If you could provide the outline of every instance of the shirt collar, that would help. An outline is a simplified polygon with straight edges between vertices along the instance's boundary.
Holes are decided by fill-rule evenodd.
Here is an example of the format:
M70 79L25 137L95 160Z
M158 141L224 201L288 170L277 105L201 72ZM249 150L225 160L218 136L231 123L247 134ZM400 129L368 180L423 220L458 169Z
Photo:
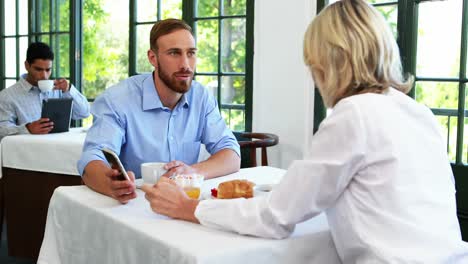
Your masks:
M163 106L158 93L157 94L156 88L154 84L153 77L152 79L153 73L148 76L149 77L144 79L143 84L143 110L146 111L144 110L159 109L157 108L164 109L168 107ZM187 93L190 93L192 89L192 87L190 87L189 91L186 93L182 95L182 96L179 102L176 107L178 109L179 105L185 108L188 108L190 104L188 98Z
M35 86L34 86L31 84L26 80L27 76L27 74L23 74L22 76L21 74L21 77L19 81L21 85L21 86L25 91L29 91L34 89L35 88L39 89Z

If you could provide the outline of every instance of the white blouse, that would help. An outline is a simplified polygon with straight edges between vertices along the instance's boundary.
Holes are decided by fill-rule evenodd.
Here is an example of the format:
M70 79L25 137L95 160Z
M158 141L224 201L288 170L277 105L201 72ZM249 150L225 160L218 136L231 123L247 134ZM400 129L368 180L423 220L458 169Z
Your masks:
M310 153L302 160L294 161L281 181L269 195L252 199L216 200L201 201L196 210L195 215L202 225L261 237L278 238L287 237L297 224L325 211L338 253L343 263L468 263L468 244L462 241L456 211L454 179L445 149L446 145L438 124L431 111L397 90L391 88L384 94L367 93L343 99L335 106L331 115L324 120L308 148Z

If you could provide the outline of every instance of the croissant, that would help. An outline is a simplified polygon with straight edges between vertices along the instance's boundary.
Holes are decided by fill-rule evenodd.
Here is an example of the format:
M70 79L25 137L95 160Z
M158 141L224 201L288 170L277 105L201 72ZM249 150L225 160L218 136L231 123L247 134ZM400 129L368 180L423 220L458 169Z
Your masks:
M229 181L223 182L218 185L217 198L220 199L226 199L241 198L241 197L245 198L249 198L253 197L253 189L254 183L247 180L233 180Z

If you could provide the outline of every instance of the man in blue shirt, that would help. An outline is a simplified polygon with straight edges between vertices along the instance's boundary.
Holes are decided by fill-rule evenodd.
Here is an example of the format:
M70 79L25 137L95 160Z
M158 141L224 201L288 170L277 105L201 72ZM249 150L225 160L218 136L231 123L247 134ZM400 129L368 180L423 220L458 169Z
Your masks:
M134 181L119 180L119 172L110 168L101 152L103 148L111 149L118 155L131 178L140 177L140 164L146 162L166 162L167 176L180 173L198 173L210 178L228 174L238 171L240 167L240 155L239 146L232 132L228 129L219 112L215 99L202 85L192 80L196 63L196 52L195 41L190 27L185 22L175 19L168 19L157 22L152 28L150 38L150 48L147 53L148 59L155 69L152 74L144 74L131 77L108 89L95 100L92 107L94 122L87 135L81 159L78 163L78 169L86 185L95 190L125 203L136 197ZM197 163L200 147L203 143L212 156L205 161Z
M50 98L73 98L72 119L78 119L89 117L89 104L86 98L70 83L65 79L61 78L54 80L54 90L42 92L38 87L38 81L49 79L52 69L52 62L54 59L54 54L47 44L41 42L31 43L27 50L25 65L27 74L21 76L20 80L9 88L5 89L0 92L0 139L5 136L19 134L47 134L53 129L53 123L47 118L41 118L42 100Z

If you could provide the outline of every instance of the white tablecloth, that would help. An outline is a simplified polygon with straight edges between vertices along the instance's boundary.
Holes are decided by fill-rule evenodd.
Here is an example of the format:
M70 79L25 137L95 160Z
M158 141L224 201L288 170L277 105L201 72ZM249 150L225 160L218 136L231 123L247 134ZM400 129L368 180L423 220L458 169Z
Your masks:
M54 173L72 175L79 175L76 165L81 155L82 149L86 134L86 131L82 128L72 128L69 132L40 135L33 135L29 134L21 135L8 136L2 139L1 144L1 153L0 165L4 167L19 169Z
M193 223L170 219L152 212L142 192L138 191L138 197L124 206L112 199L97 193L84 186L56 188L50 203L45 234L38 261L39 264L71 263L127 263L224 263L340 263L331 236L325 216L321 215L297 226L296 230L290 238L282 240L274 240L251 237L210 229ZM212 188L217 186L219 182L234 179L248 178L258 184L277 183L284 174L284 170L267 167L245 169L228 176L206 181L201 191L208 192Z
M2 139L0 146L0 167L4 167L35 171L48 172L69 175L79 175L77 168L77 163L80 158L87 130L83 128L71 128L69 132L41 135L33 135L31 134L8 136ZM202 143L198 161L205 160L211 156L206 150ZM2 171L0 168L0 180L2 177Z

